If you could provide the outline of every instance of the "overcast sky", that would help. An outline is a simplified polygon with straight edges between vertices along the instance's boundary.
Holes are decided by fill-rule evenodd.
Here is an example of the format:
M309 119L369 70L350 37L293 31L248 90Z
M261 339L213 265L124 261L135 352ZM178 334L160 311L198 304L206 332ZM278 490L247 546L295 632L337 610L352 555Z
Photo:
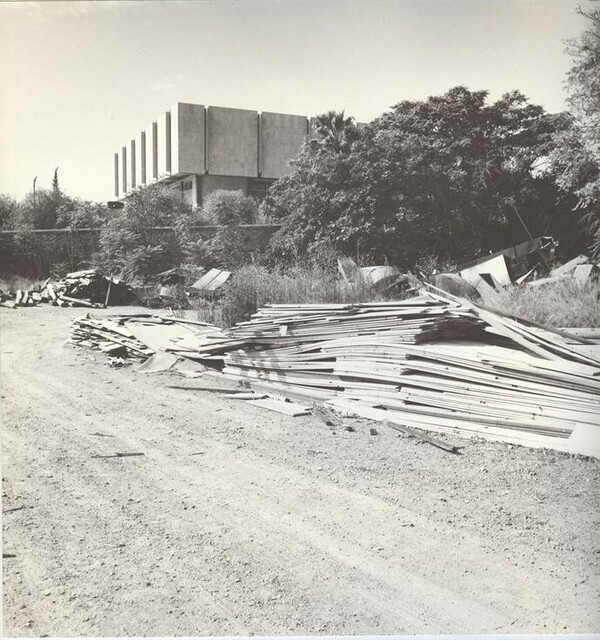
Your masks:
M54 169L58 166L60 185L68 194L101 201L113 198L113 153L177 101L306 115L343 109L359 121L369 121L403 99L424 99L462 83L473 90L487 89L492 99L516 88L551 112L564 109L564 80L571 61L564 51L564 39L578 36L586 23L574 10L588 0L272 0L213 1L1 2L0 7L0 191L20 197L30 190L35 175L38 187L50 187Z

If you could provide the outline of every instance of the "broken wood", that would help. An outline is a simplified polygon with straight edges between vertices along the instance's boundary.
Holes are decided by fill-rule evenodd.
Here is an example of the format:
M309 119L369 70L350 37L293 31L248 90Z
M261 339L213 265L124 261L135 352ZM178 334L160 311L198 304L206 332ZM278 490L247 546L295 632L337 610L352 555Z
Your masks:
M116 452L118 453L107 455L92 455L91 458L114 458L127 457L144 456L145 454L141 452Z
M420 430L413 428L397 424L393 424L389 422L384 422L385 425L391 428L401 432L446 451L454 454L459 453L460 449L465 448L462 446L454 446L432 437Z
M3 511L2 513L4 514L21 510L28 508L25 506L20 506L18 507L10 508Z

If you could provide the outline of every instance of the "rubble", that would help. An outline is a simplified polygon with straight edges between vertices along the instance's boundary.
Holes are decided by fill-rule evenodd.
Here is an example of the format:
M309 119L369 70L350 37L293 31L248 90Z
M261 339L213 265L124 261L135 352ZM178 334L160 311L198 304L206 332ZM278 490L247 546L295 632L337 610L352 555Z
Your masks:
M575 336L539 329L430 288L414 298L392 302L352 304L269 305L225 332L201 323L186 324L176 319L131 316L95 321L88 317L75 322L73 335L78 344L113 342L112 347L126 347L134 357L145 358L161 350L212 368L214 374L237 382L254 391L276 396L275 401L255 404L302 415L316 402L344 414L357 416L412 430L413 434L432 432L482 438L533 447L542 447L600 458L600 360L576 346L587 346ZM303 404L281 405L280 395Z
M38 290L28 291L17 290L14 294L0 294L0 304L6 307L15 308L25 306L33 306L42 302L47 302L56 306L78 306L102 308L111 305L125 305L135 301L135 293L129 285L119 279L105 276L97 269L90 269L67 274L63 279L52 281L50 277Z
M550 237L541 237L486 256L457 267L457 273L447 273L435 274L431 280L432 284L448 293L461 296L476 302L485 297L487 293L514 285L523 285L535 287L571 280L578 288L582 288L590 279L598 279L600 267L585 256L581 255L560 266L552 268L550 266L554 260L557 243Z
M527 279L532 279L548 274L549 266L554 259L557 244L552 237L542 236L486 256L459 266L457 270L459 275L481 293L485 294L485 284L495 288L503 287L513 283L519 283ZM483 287L479 287L482 281L484 283Z
M218 328L208 324L174 317L170 318L141 313L109 316L101 318L95 317L89 314L72 322L70 341L74 345L101 351L111 357L114 363L123 364L118 360L131 359L141 361L140 371L151 373L175 368L188 377L194 377L205 369L201 364L191 362L205 343L208 335L215 335L218 340L222 335ZM185 357L187 361L180 362Z

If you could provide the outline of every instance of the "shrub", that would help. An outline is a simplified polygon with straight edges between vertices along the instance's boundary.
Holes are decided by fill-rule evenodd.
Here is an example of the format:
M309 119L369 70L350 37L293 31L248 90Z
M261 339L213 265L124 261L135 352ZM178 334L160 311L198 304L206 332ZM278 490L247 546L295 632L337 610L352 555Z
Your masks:
M220 227L211 239L203 243L191 243L188 248L188 257L196 256L212 266L216 266L225 269L236 269L252 261L255 251L240 228L240 224L250 224L256 221L258 213L258 208L254 199L246 196L240 191L216 190L208 196L202 210L202 218L204 222L220 225Z
M155 184L139 189L130 196L120 214L108 222L101 235L98 262L107 272L116 273L127 279L139 278L143 280L158 273L178 265L181 261L185 244L189 241L189 229L197 220L192 208L181 200L180 196L169 187L161 184ZM160 229L173 226L173 231Z
M257 219L258 208L256 202L253 198L245 196L241 190L232 191L230 190L215 190L207 197L202 208L202 218L207 224L226 225L252 224Z

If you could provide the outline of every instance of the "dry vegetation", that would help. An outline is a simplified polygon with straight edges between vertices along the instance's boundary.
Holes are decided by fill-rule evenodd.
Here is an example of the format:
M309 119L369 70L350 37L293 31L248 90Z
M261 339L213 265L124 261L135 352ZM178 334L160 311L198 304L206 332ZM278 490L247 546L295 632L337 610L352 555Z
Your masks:
M252 265L241 268L235 272L221 299L217 301L202 299L196 300L195 304L201 320L215 323L223 327L231 326L240 321L247 320L256 309L267 304L279 304L340 303L378 301L385 298L364 284L349 285L340 279L336 270L317 265L309 266L297 266L283 270L277 268L270 270L263 266Z
M510 287L486 296L485 303L505 313L511 314L533 322L554 328L563 327L600 327L600 283L589 280L583 287L578 287L573 280L569 279L561 282L535 287Z
M385 295L375 292L366 285L349 285L341 280L335 269L318 265L308 266L296 266L285 270L276 268L270 270L263 266L251 265L237 270L221 297L215 299L199 298L192 301L200 319L224 327L232 326L237 322L247 320L256 309L267 304L340 303L379 301L386 299ZM579 288L572 279L537 287L515 286L487 294L483 303L502 312L553 328L564 327L600 327L600 283L591 280ZM35 290L43 282L19 276L6 276L0 280L0 290L6 292L18 289Z

